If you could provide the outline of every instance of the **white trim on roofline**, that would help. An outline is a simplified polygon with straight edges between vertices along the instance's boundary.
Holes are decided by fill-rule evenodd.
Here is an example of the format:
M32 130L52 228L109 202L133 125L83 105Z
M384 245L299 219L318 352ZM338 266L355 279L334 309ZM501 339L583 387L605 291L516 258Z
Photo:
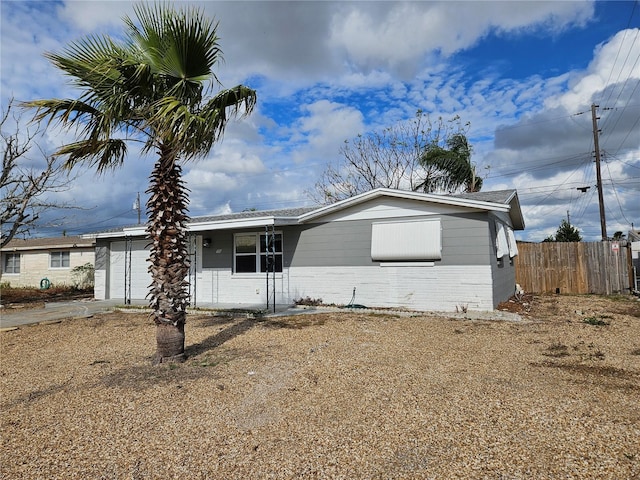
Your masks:
M275 225L275 220L273 216L268 217L247 218L239 219L231 219L215 221L209 221L190 223L187 224L187 230L193 232L215 230L220 230L232 228L236 229L239 228L251 228Z
M62 244L43 245L31 246L8 246L2 247L1 251L4 253L11 253L17 251L33 251L40 250L38 251L60 250L83 249L91 249L96 246L91 243L81 244L75 243L68 243Z
M372 199L384 196L449 205L493 211L509 212L511 205L505 204L465 199L456 197L399 190L384 188L378 188L312 211L302 215L299 218L300 223L304 223L322 216L353 206L363 203ZM509 201L514 197L511 194Z
M265 217L260 217L233 219L229 219L214 221L204 221L188 223L186 228L190 232L196 232L217 230L234 229L263 227L267 226L294 225L299 223L297 217L280 217L269 216ZM91 234L91 238L109 238L146 236L146 226L137 226L133 227L124 227L121 231L101 232L95 234Z

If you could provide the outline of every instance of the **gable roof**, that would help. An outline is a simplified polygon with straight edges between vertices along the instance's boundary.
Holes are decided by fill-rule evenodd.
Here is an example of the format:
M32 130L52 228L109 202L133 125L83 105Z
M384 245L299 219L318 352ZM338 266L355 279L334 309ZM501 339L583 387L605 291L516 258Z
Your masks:
M81 236L63 236L61 237L33 238L34 239L13 239L0 250L6 252L18 251L39 250L61 249L84 248L93 248L96 242L92 239Z
M371 200L382 197L397 198L422 202L454 206L478 210L500 212L507 213L510 217L513 228L517 230L524 230L524 222L516 190L504 190L489 192L479 192L454 195L431 194L384 188L378 188L326 206L259 211L247 211L220 215L195 217L191 218L187 226L188 230L192 232L215 230L263 227L267 225L280 226L307 223L322 217ZM107 238L127 236L140 236L145 235L146 225L130 225L132 226L119 227L90 234L86 234L84 238Z
M419 201L430 203L455 206L467 208L508 213L511 219L513 228L517 230L523 230L525 226L516 190L505 190L490 192L480 192L455 195L432 194L383 188L378 188L314 210L300 216L300 222L304 223L347 208L364 203L376 198L387 197Z

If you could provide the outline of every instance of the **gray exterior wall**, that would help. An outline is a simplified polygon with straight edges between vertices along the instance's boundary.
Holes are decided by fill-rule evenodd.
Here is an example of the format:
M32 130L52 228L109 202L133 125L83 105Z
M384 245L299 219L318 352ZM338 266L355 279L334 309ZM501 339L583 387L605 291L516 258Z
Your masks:
M98 239L95 246L95 270L106 270L109 264L109 250L110 240Z
M210 232L202 232L203 238L211 239L211 246L202 248L202 268L232 269L233 265L233 231L212 231ZM254 231L255 233L260 228L252 230L239 230L234 233Z
M371 260L371 226L376 220L356 220L348 221L279 227L275 230L283 232L283 268L318 266L371 266L380 264ZM493 243L489 230L488 213L470 213L436 216L441 219L442 237L442 259L436 261L436 265L488 265ZM203 232L202 236L211 240L211 247L203 248L202 259L202 268L220 268L231 269L233 265L233 238L235 233L254 232L262 232L261 227L231 231L219 231ZM390 218L384 221L402 220ZM411 217L414 219L431 217Z
M291 258L290 267L317 266L371 266L380 264L371 260L371 226L376 220L355 220L339 222L315 224L298 227L291 227L285 231L283 238L286 258ZM467 214L446 215L436 216L441 219L442 237L442 259L436 261L436 265L450 266L455 265L488 265L492 242L489 233L487 213L471 213ZM402 220L390 218L384 221ZM412 219L434 217L412 217Z
M509 299L514 294L516 281L515 266L507 254L501 260L497 259L496 254L495 240L496 236L496 216L490 215L489 225L490 235L490 256L493 284L493 297L494 309L500 303Z

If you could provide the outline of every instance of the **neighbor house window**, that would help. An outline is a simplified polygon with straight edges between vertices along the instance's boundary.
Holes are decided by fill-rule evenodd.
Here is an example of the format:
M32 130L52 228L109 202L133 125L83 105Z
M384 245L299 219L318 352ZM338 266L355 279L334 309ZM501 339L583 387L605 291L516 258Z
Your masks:
M69 268L70 264L70 254L67 250L66 252L50 252L50 268Z
M20 254L12 253L5 254L4 273L9 274L20 274Z
M268 234L251 233L247 234L242 234L236 234L234 238L234 257L235 273L252 273L265 272L269 271L282 272L282 233Z

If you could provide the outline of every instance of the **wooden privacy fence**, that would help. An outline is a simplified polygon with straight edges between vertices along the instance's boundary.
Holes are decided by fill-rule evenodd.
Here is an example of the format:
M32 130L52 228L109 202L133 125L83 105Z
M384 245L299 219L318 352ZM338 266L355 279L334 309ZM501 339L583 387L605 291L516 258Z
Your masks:
M539 293L569 293L584 294L589 293L600 294L629 293L632 282L631 272L631 251L625 242L566 242L518 243L519 255L515 256L516 281L526 292Z

